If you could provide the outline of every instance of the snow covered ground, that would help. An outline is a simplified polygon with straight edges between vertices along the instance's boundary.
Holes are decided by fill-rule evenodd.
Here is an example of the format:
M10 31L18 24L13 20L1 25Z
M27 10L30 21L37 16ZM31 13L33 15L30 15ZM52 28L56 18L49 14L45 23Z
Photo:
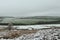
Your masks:
M27 29L31 27L31 28L38 29L45 28L49 28L49 26L55 26L60 27L60 24L43 24L41 25L23 25L19 26L21 25L17 26L13 26L13 27L17 27L17 29Z
M41 25L20 25L18 26L19 25L15 26L12 27L17 27L19 29L26 29L30 27L31 27L35 29L45 28L49 28L46 26L56 26L60 27L60 24L43 24ZM1 25L0 26L1 27L7 27L9 26Z
M9 40L60 40L60 29L52 29L54 28L50 29L40 30L38 32L30 34L26 35L28 34L25 34L17 38L11 39L6 39ZM3 40L7 40L5 39L0 39Z
M36 33L28 34L29 35L25 34L17 38L14 38L14 39L3 39L3 38L1 40L60 40L60 29L54 29L54 28L51 28L51 29L43 29L43 30L39 30L39 31L37 31ZM50 28L48 26L57 26L57 27L60 27L60 24L57 24L57 25L54 24L52 25L51 23L50 25L30 25L30 26L24 26L22 27L22 26L18 26L18 28L24 28L25 27L25 28L32 27L32 28L36 28L39 29L39 28ZM46 26L47 26L47 27Z
M56 40L54 39L59 40L60 40L60 29L56 29L52 30L53 29L49 29L47 30L41 30L36 33L27 35L22 35L20 38L20 40Z

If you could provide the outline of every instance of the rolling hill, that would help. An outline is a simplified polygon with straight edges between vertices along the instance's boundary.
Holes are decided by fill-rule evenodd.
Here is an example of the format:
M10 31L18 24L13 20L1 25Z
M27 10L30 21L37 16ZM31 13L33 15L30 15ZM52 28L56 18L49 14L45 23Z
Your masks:
M15 25L28 25L41 24L60 24L60 17L56 16L34 16L32 17L20 17L22 18L18 17L0 17L0 22L1 26L3 24L7 25L10 21L11 22Z

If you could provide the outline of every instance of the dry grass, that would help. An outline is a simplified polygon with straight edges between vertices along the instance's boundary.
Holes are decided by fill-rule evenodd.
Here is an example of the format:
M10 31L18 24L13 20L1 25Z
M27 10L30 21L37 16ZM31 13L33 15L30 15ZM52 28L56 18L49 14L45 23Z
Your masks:
M35 33L39 30L15 30L17 31L12 30L8 31L8 29L6 34L8 35L4 35L3 38L13 38L18 37L24 34L28 34Z

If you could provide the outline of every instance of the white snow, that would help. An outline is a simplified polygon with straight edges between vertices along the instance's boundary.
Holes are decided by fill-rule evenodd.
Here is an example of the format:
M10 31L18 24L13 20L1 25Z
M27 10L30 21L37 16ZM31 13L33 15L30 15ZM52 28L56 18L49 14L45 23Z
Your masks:
M60 36L59 32L60 34L60 29L53 29L55 30L49 29L45 29L47 30L40 30L35 33L30 34L26 35L28 34L25 34L17 38L11 39L6 39L9 40L43 40L44 37L45 39L46 40L51 40L52 39L53 40L53 38L57 38L55 39L60 40L58 37L60 37L59 34ZM54 24L53 25L51 24L49 25L32 25L20 26L16 26L19 28L25 28L25 29L29 27L40 29L38 28L45 28L45 27L48 28L50 28L48 26L55 26L59 27L60 25L60 24L56 24L58 25ZM3 39L0 40L7 40L5 39L1 38ZM15 25L14 27L16 27ZM57 35L58 35L58 36L57 37ZM46 26L47 26L47 27L46 27Z

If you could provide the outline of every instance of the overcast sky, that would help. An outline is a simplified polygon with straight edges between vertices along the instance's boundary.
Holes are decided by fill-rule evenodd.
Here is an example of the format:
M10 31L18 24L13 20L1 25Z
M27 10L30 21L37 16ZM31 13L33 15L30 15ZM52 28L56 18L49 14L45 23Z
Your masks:
M60 0L0 0L0 16L13 16L18 17L31 16L60 16Z

